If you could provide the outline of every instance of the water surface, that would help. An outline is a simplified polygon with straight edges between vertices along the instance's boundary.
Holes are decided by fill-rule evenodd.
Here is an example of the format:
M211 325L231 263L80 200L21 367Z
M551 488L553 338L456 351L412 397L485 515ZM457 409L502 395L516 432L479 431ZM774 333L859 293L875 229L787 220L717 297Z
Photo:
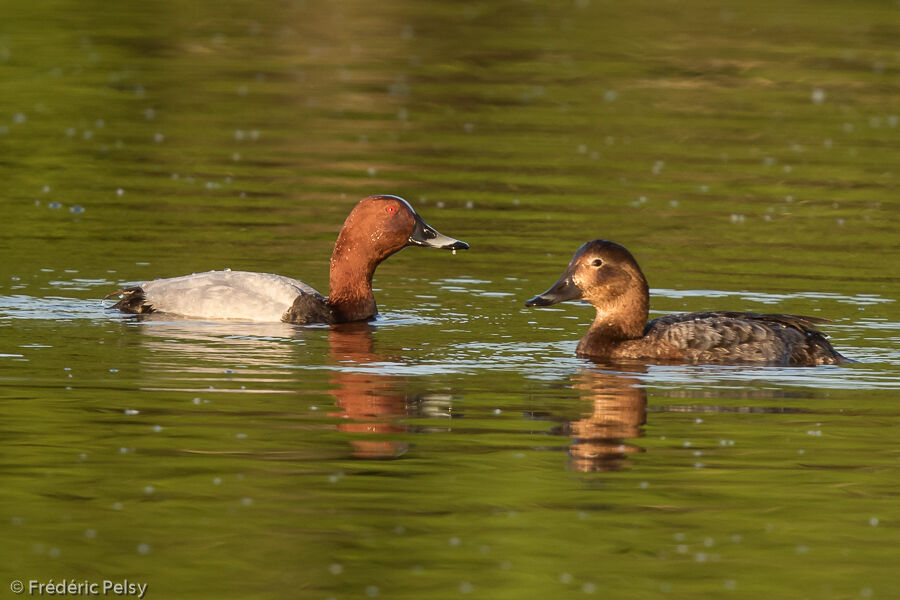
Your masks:
M0 517L4 581L119 580L148 583L148 598L697 598L894 598L900 593L896 576L900 355L898 172L900 161L900 12L880 2L835 3L589 2L207 2L137 5L57 0L39 5L11 0L0 25L0 256L0 419L3 435ZM593 314L574 302L538 311L522 303L554 282L579 244L599 236L632 249L653 287L652 314L715 309L797 313L832 319L823 329L854 365L814 368L637 365L615 369L573 356ZM339 226L358 198L375 192L403 195L434 227L473 246L457 255L411 247L383 264L376 275L377 322L337 327L142 319L109 312L100 298L124 284L217 268L283 273L327 291L328 258Z

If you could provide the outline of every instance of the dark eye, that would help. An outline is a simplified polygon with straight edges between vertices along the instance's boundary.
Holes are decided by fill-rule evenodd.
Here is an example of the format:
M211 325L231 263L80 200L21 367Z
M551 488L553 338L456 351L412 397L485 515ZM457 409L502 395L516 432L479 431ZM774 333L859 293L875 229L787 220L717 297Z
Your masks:
M591 263L592 266L598 268L602 266L603 264L603 260L598 258L594 259Z
M386 210L387 213L392 214L396 212L396 207L392 205L388 205L385 210Z

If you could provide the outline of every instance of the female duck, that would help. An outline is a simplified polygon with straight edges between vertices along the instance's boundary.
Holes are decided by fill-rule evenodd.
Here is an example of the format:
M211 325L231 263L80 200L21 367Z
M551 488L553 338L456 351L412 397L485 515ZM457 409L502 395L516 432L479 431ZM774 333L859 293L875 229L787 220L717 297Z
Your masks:
M107 298L117 296L121 298L113 307L129 313L161 312L195 318L234 319L268 322L277 321L302 324L313 323L338 323L371 319L378 313L371 285L374 271L383 260L410 245L452 250L468 249L467 243L440 234L426 223L404 199L395 196L382 195L365 198L357 204L345 221L336 241L330 264L330 295L326 298L306 284L291 278L272 274L235 271L212 271L179 277L154 280L110 294Z
M595 320L577 347L577 355L605 360L641 360L701 363L759 363L800 366L851 362L837 352L813 324L828 321L820 318L781 314L764 314L740 312L703 312L666 315L647 323L649 308L649 289L645 278L635 259L624 247L606 240L594 240L581 245L558 282L545 292L527 301L525 306L546 306L569 300L584 299L597 309Z

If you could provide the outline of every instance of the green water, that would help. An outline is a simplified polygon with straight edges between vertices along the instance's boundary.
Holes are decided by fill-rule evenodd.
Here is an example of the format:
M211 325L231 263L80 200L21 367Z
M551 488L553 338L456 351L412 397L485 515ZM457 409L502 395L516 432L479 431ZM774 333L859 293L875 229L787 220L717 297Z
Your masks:
M6 0L0 25L0 515L0 598L29 597L30 581L147 583L146 598L615 598L897 598L900 537L900 406L900 222L900 10L895 2L516 1L504 2L96 2ZM855 365L815 368L656 366L614 372L573 356L593 314L581 304L527 310L522 303L554 282L579 244L601 236L631 248L651 282L653 313L718 309L798 313L834 319L822 328ZM99 298L126 283L224 267L294 275L324 292L335 232L357 199L376 192L402 195L439 231L472 244L463 254L409 248L383 264L376 275L379 321L338 328L135 319L106 311ZM16 579L27 587L20 597L9 588Z

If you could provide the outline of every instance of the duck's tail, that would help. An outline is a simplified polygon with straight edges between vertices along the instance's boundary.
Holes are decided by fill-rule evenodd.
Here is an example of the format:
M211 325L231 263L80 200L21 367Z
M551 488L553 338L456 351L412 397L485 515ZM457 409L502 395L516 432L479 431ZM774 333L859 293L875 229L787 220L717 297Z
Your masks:
M126 313L139 314L149 313L153 311L152 306L146 303L146 296L144 290L139 286L132 286L114 292L104 297L106 299L119 298L119 302L108 308L119 310Z

